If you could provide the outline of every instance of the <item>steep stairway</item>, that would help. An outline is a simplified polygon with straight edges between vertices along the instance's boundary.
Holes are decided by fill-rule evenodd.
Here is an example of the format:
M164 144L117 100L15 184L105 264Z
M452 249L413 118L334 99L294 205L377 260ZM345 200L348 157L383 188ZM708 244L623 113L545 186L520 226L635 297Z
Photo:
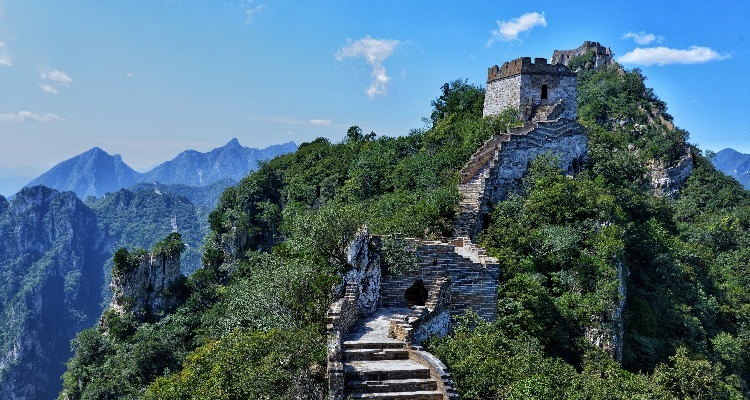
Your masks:
M485 142L472 156L469 161L460 172L458 190L462 197L459 207L457 218L454 224L454 236L473 239L482 227L481 222L482 207L486 196L490 195L487 191L487 181L493 172L505 146L511 142L516 143L528 143L536 147L541 147L545 144L570 134L580 131L580 126L574 121L563 119L558 119L550 121L535 121L522 126L509 129L507 133L496 135ZM541 112L554 115L559 113L563 103L559 101L545 108Z
M345 391L343 399L387 399L410 400L443 400L444 396L438 389L437 382L432 378L428 367L410 359L406 344L402 341L387 337L392 316L406 316L411 310L403 308L381 308L368 318L362 321L352 332L344 336L343 350Z

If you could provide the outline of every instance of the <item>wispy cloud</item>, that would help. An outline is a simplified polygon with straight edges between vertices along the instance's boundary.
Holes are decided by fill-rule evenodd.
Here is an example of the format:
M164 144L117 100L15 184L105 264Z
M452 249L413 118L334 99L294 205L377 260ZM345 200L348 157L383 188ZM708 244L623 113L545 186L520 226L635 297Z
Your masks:
M330 126L343 127L344 125L333 121L329 119L302 119L286 117L266 116L244 116L244 118L252 120L269 122L279 124L297 126L317 127L322 126Z
M39 83L40 88L45 92L55 94L59 93L58 89L48 84L43 83Z
M0 41L0 47L4 47L7 45L2 41Z
M332 121L329 119L312 119L308 122L312 125L317 126L328 126L332 125Z
M543 13L531 12L533 13L527 13L517 18L512 19L508 21L497 20L498 29L491 31L492 35L487 44L488 48L498 41L510 41L519 40L518 38L519 34L529 31L536 26L546 27L547 23Z
M0 65L4 66L9 67L13 66L12 60L11 60L10 56L4 54L0 54Z
M397 46L403 43L399 40L385 39L375 39L369 36L355 41L348 40L348 44L337 51L335 55L336 60L341 61L347 58L364 58L372 69L371 75L374 79L367 91L368 96L372 98L379 95L386 95L390 78L383 63L387 58L391 56Z
M619 58L618 61L622 63L636 64L648 66L652 65L685 64L693 64L724 60L731 57L729 54L721 54L707 47L692 46L687 49L674 49L666 47L637 48Z
M245 23L249 23L253 21L255 16L261 12L265 8L265 4L255 4L254 0L242 0L240 4L246 14L246 18Z
M131 72L127 72L126 75L128 78L132 78L136 75L135 74Z
M640 45L647 45L653 42L659 43L663 41L663 37L642 31L640 32L629 32L624 34L622 38L625 39L632 39L636 43Z
M52 113L42 114L36 114L29 111L20 111L15 114L0 114L0 122L25 122L29 121L42 122L46 122L65 121L57 115Z
M50 72L44 72L41 74L41 78L64 84L66 85L71 84L72 80L67 74L59 70L55 70Z

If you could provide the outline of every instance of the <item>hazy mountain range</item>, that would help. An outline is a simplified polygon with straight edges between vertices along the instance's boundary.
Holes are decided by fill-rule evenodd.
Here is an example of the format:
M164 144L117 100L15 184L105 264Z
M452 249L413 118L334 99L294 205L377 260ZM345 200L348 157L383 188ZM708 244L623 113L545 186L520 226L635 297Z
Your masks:
M718 152L711 159L712 162L717 169L730 176L733 177L745 187L745 189L750 189L750 154L744 154L730 148L726 148Z
M203 153L193 150L186 150L171 160L167 161L144 173L137 172L125 163L119 155L111 155L100 148L96 147L60 163L27 184L26 187L41 185L61 191L73 191L82 199L91 196L100 197L106 194L143 182L158 182L164 184L178 184L192 186L207 186L226 178L236 182L256 168L258 162L271 159L278 155L295 151L298 146L293 142L275 145L262 149L243 147L235 137L224 146Z

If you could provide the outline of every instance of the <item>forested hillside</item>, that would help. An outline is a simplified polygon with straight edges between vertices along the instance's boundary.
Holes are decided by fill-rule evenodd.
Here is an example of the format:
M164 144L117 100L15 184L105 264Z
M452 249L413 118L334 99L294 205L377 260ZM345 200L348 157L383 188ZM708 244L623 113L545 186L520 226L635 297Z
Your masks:
M152 189L133 192L123 189L96 200L91 198L85 204L72 192L61 192L41 186L23 189L10 201L0 196L0 272L4 278L0 282L0 350L0 393L2 398L52 398L60 391L61 383L58 377L65 371L64 362L71 356L69 343L76 333L96 322L112 296L109 287L113 252L122 245L129 248L150 247L177 228L188 246L183 253L183 271L188 274L200 265L203 241L207 231L207 205L195 206L185 197L171 193L167 187L158 193Z
M746 381L750 378L750 272L749 267L750 196L738 183L716 171L694 147L695 170L675 198L653 195L649 176L652 165L670 165L686 153L687 132L674 127L665 105L645 84L640 70L624 71L618 64L594 70L588 54L571 61L571 67L578 70L578 120L589 129L589 160L577 176L562 176L548 157L539 157L517 193L495 207L488 226L478 239L502 264L497 322L485 324L468 314L450 336L430 341L426 347L448 365L463 399L538 398L741 398L750 395ZM449 236L460 197L456 188L459 170L483 141L515 124L515 115L481 118L484 90L460 80L445 84L426 123L430 126L399 137L380 136L351 127L339 144L321 138L261 165L257 171L225 191L216 210L209 216L210 232L202 267L187 279L183 302L174 313L157 322L111 319L105 325L80 332L73 344L76 351L65 372L63 399L124 398L173 399L198 398L260 398L317 399L326 397L325 311L335 295L331 289L346 268L346 249L357 229L365 222L373 233L397 233L426 238ZM614 358L592 343L591 324L621 324L622 335ZM383 243L385 265L393 266L399 253Z

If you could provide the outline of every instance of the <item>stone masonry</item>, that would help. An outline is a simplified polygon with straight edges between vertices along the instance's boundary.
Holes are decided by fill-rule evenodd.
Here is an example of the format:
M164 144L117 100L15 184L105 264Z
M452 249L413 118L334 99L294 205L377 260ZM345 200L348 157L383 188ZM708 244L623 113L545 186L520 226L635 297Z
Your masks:
M488 69L488 75L483 114L485 117L499 114L508 109L518 110L523 115L533 115L538 108L553 105L559 101L564 101L563 111L558 117L574 120L576 115L577 94L576 75L565 66L561 64L548 64L546 58L536 58L533 63L529 57L524 57L505 63L500 67L496 65Z
M439 241L400 238L402 242L409 241L416 247L417 268L401 275L394 275L380 269L378 256L368 253L369 234L363 229L352 244L348 260L352 268L345 276L344 295L329 308L328 344L329 399L336 400L346 398L457 399L450 376L442 362L419 347L421 340L433 335L445 335L450 329L450 321L470 310L486 321L496 320L500 271L498 262L471 241L482 229L493 204L503 200L518 187L532 160L543 154L555 155L564 174L572 174L581 166L587 154L587 135L584 128L576 122L576 74L561 64L548 64L546 59L524 57L489 68L484 109L484 116L497 115L508 109L516 110L524 124L490 139L480 147L461 171L458 189L462 196L452 238ZM431 295L427 304L408 308L404 298L405 290L417 279L422 279ZM379 304L374 304L373 297L378 296Z
M435 283L444 278L449 278L451 283L449 312L452 318L458 316L471 309L487 321L495 321L497 314L497 294L500 270L496 259L487 256L477 248L475 255L469 255L470 243L461 239L455 240L451 243L434 241L423 241L415 239L405 239L417 242L418 268L408 273L398 276L383 274L381 286L381 306L386 307L405 307L404 291L417 279L422 279L431 294L439 287Z
M587 154L587 135L584 128L573 121L562 119L551 121L541 121L510 129L507 133L494 136L478 149L460 173L459 190L463 197L455 226L456 235L474 238L484 227L484 222L493 204L505 200L519 185L531 161L542 154L550 154L557 157L561 170L566 174L573 174L582 165Z

